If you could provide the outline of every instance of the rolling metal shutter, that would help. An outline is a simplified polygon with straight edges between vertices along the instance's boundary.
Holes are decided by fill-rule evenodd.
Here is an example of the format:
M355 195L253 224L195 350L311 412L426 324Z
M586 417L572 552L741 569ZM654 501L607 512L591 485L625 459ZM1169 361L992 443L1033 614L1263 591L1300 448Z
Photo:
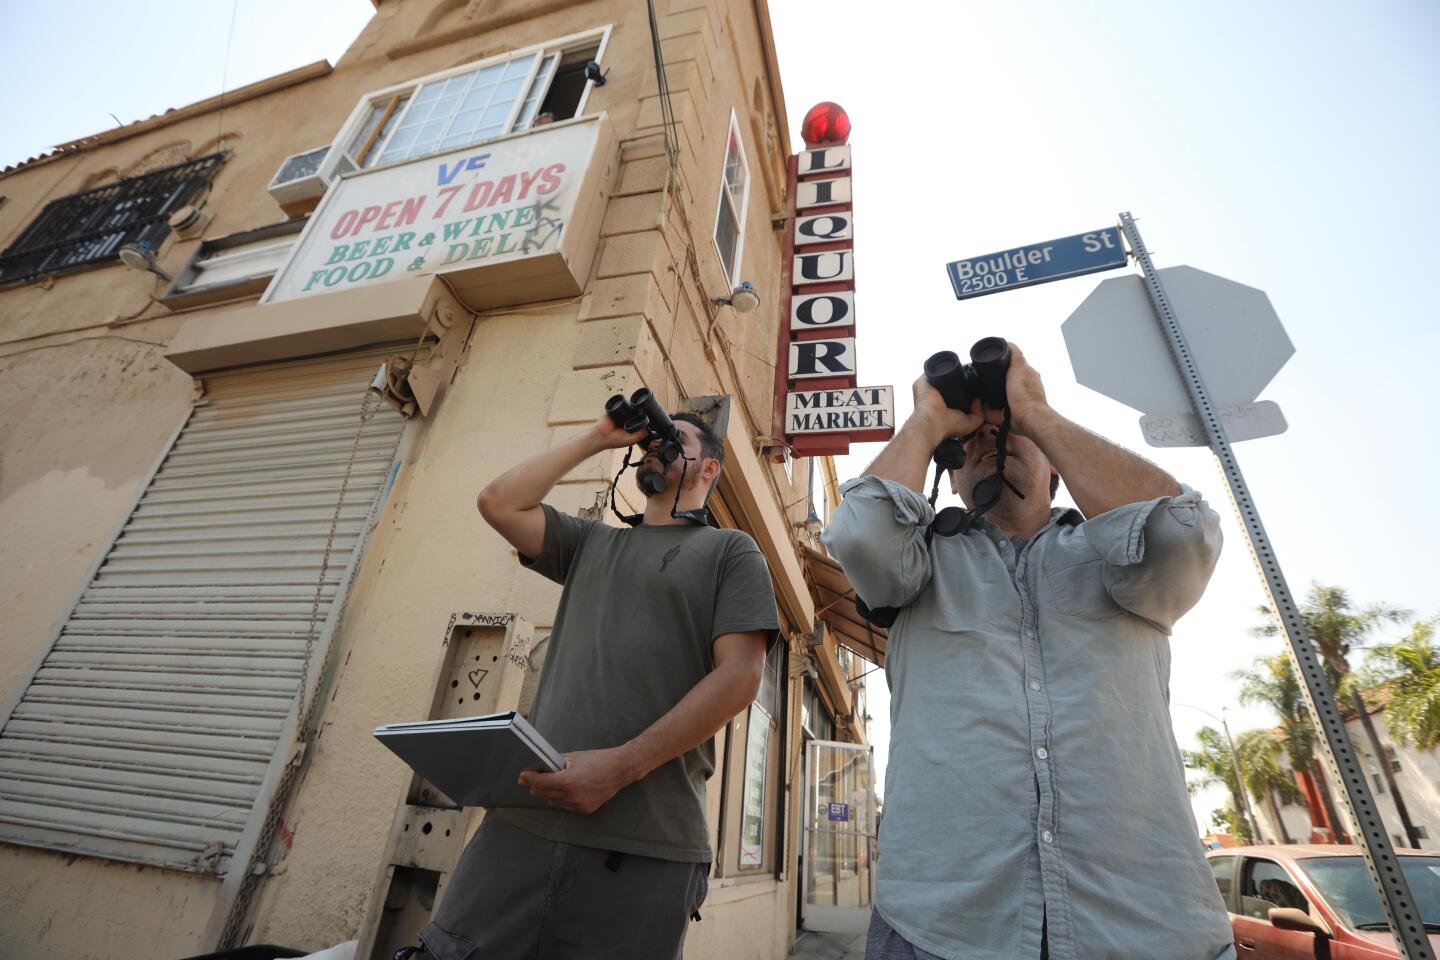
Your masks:
M224 872L233 855L258 828L257 802L279 768L278 747L288 748L323 553L367 387L386 351L291 363L205 378L206 397L184 426L72 610L0 733L0 840L205 872ZM322 628L345 581L373 504L386 485L404 419L382 404L367 426L353 465L326 574L310 668L317 674L328 638Z

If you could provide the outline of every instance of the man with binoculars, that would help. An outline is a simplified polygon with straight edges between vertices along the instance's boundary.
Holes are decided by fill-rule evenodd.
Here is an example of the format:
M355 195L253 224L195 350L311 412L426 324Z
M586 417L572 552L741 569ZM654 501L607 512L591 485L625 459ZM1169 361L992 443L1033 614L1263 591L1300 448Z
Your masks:
M767 562L752 539L742 531L707 526L703 506L724 464L723 442L693 414L667 415L643 389L627 402L617 397L591 428L497 477L481 492L477 504L486 521L518 551L522 565L564 585L530 722L566 757L566 768L556 773L525 772L520 780L548 809L492 809L461 857L438 913L420 937L436 960L507 960L511 958L679 958L689 919L705 897L711 853L706 817L706 781L714 769L713 735L756 697L769 644L779 627ZM633 445L646 451L636 476L646 499L644 514L619 527L566 515L541 501L561 478L591 456Z
M1217 516L1200 497L1154 465L1071 422L1049 406L1040 377L1016 346L994 337L975 345L973 365L960 369L954 354L937 354L914 386L914 413L862 477L849 482L823 538L870 609L894 616L887 651L892 730L874 908L866 960L939 957L969 960L1204 960L1235 956L1228 919L1201 849L1168 712L1170 628L1201 597L1222 545ZM933 452L970 510L936 512L921 492ZM1051 508L1056 475L1062 479L1080 511Z

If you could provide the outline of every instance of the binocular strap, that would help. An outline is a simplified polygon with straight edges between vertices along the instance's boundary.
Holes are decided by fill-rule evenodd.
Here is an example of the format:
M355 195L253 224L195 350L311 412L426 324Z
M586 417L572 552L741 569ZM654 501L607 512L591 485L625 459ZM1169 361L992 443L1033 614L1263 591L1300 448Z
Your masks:
M718 526L707 507L703 506L695 510L679 511L678 506L688 469L688 465L693 458L686 456L682 449L680 456L683 460L681 477L677 487L670 514L673 519L687 520L702 526ZM632 527L641 525L644 519L644 513L627 515L619 512L616 497L616 489L620 479L629 468L639 466L643 459L639 462L632 462L631 454L635 447L627 447L623 463L610 485L610 505L613 513L623 523Z
M1022 501L1026 496L1004 476L1008 437L1011 429L1011 413L1008 404L1003 409L1003 417L996 439L995 473L979 481L972 490L972 499L977 505L971 510L953 506L939 511L926 532L927 546L932 534L948 537L962 533L974 527L979 518L999 502L1003 493L999 486L1007 487ZM933 455L936 471L929 498L932 509L937 501L942 473L963 467L965 460L963 445L971 434L964 438L947 438L938 445ZM978 495L983 486L987 488L985 497Z

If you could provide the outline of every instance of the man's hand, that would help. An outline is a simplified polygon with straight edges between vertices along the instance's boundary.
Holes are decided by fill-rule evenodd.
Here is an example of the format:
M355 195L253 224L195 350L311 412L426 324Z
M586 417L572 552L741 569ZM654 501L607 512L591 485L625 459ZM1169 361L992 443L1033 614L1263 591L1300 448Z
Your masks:
M608 413L603 413L591 427L597 436L602 449L618 449L641 443L649 432L647 427L635 432L628 432L615 424Z
M1028 436L1027 421L1032 423L1048 412L1049 408L1042 380L1038 371L1027 362L1022 351L1015 343L1011 342L1009 346L1011 358L1006 379L1006 394L1011 413L1013 427L1017 433Z
M1180 487L1173 477L1150 462L1068 420L1048 405L1040 375L1025 359L1019 346L1009 343L1011 358L1006 380L1007 398L1011 410L1013 430L1037 444L1063 479L1068 492L1084 515L1090 519L1122 505L1180 494Z
M923 374L912 385L914 409L910 419L923 428L932 448L945 438L967 435L978 429L984 423L978 398L972 402L970 412L954 410L948 407L939 391L930 385Z
M529 789L532 795L546 800L552 807L582 814L592 814L607 802L621 789L637 779L631 775L630 766L619 748L575 752L565 755L566 765L560 772L523 771L518 782Z
M865 475L872 475L899 483L914 491L923 494L926 477L935 448L946 438L969 435L984 424L980 399L973 400L970 412L950 409L945 403L943 397L922 375L912 386L914 410L891 441L865 471Z

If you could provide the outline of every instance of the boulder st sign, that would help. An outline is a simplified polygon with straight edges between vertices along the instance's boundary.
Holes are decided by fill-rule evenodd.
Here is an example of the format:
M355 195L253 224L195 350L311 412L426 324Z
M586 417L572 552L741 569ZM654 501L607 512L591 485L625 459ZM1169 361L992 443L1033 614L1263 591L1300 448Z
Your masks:
M1128 260L1119 228L1111 227L1090 232L949 263L947 269L957 299L967 299L1040 283L1122 267Z
M787 324L781 324L776 380L776 414L781 423L780 432L795 457L848 453L850 443L888 440L894 433L893 389L889 386L863 387L858 384L854 331L856 319L850 146L846 144L850 120L837 104L823 102L809 111L801 128L807 149L789 160L790 229L786 244L790 278L785 292Z

